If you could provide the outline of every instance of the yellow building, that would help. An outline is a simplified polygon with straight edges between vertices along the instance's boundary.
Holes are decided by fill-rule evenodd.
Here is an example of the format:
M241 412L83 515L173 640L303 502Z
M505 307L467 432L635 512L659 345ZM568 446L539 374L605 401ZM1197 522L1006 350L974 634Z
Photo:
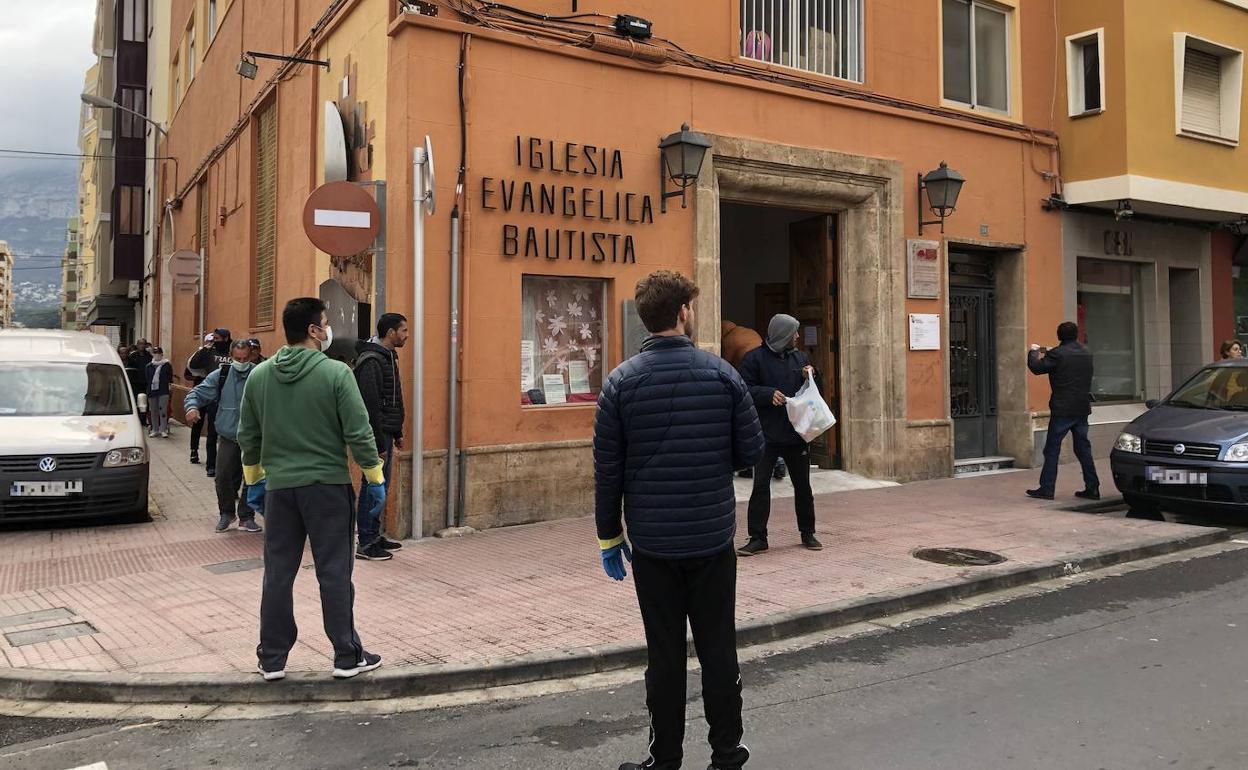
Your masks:
M97 157L100 149L99 135L100 129L95 109L85 104L81 107L80 120L79 149L82 156L79 167L78 188L78 258L79 276L77 301L79 310L83 311L90 305L99 288L98 262L96 258L101 216L100 201L97 171L101 165ZM97 63L88 69L84 78L83 94L96 94L98 89L99 67Z
M77 311L78 293L80 276L79 253L80 244L78 220L75 216L68 221L66 246L62 261L60 321L60 328L68 330L78 330Z
M14 260L12 252L6 241L0 241L0 329L12 327L12 323L14 296L13 288L14 276Z
M1215 355L1220 342L1237 332L1248 332L1248 281L1238 277L1248 214L1248 151L1240 147L1244 113L1243 82L1244 49L1248 49L1248 3L1244 0L1061 0L1057 26L1065 61L1053 100L1060 140L1062 193L1052 204L1066 207L1063 220L1065 310L1096 355L1095 406L1092 422L1109 442L1120 424L1142 411L1144 399L1162 397Z

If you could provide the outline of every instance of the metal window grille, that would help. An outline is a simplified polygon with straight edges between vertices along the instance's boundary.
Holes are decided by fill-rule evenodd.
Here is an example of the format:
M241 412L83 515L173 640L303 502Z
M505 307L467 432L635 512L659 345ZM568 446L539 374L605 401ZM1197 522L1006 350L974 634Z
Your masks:
M741 50L743 56L765 62L858 82L864 80L863 53L864 25L863 0L741 0Z
M274 285L276 246L277 190L277 120L276 105L271 103L258 114L256 138L256 178L254 252L253 321L256 326L271 326L274 322Z

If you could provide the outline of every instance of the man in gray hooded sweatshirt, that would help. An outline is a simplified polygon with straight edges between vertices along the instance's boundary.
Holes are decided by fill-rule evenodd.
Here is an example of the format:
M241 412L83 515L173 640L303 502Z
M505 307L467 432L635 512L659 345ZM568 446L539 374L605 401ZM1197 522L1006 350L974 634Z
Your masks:
M808 356L798 348L800 323L792 316L777 313L769 322L765 345L749 352L741 362L740 372L749 389L761 422L766 442L763 457L755 468L753 489L748 508L748 543L737 551L741 556L752 556L768 550L767 528L770 512L770 479L778 458L784 458L794 487L796 515L803 545L810 550L821 550L822 546L815 536L815 516L813 495L810 484L809 446L793 427L784 408L787 398L795 395L805 382L808 375L815 376L815 371Z

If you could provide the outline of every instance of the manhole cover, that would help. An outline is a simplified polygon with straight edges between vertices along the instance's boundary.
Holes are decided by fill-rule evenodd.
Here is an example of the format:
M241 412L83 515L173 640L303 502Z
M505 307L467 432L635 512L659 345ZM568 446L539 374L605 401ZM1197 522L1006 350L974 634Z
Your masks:
M928 548L916 550L913 554L915 558L939 564L953 566L986 566L1002 563L1008 559L1004 556L995 552L964 548Z

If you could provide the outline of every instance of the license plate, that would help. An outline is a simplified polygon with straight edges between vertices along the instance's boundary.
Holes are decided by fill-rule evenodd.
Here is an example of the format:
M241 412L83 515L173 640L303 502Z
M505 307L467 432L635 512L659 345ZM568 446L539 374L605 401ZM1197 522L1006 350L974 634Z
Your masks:
M1208 485L1208 473L1204 471L1199 471L1184 469L1176 469L1150 466L1147 470L1147 480L1152 483L1162 485L1204 486Z
M68 481L13 482L10 487L10 497L64 497L74 493L83 493L83 480L70 480Z

